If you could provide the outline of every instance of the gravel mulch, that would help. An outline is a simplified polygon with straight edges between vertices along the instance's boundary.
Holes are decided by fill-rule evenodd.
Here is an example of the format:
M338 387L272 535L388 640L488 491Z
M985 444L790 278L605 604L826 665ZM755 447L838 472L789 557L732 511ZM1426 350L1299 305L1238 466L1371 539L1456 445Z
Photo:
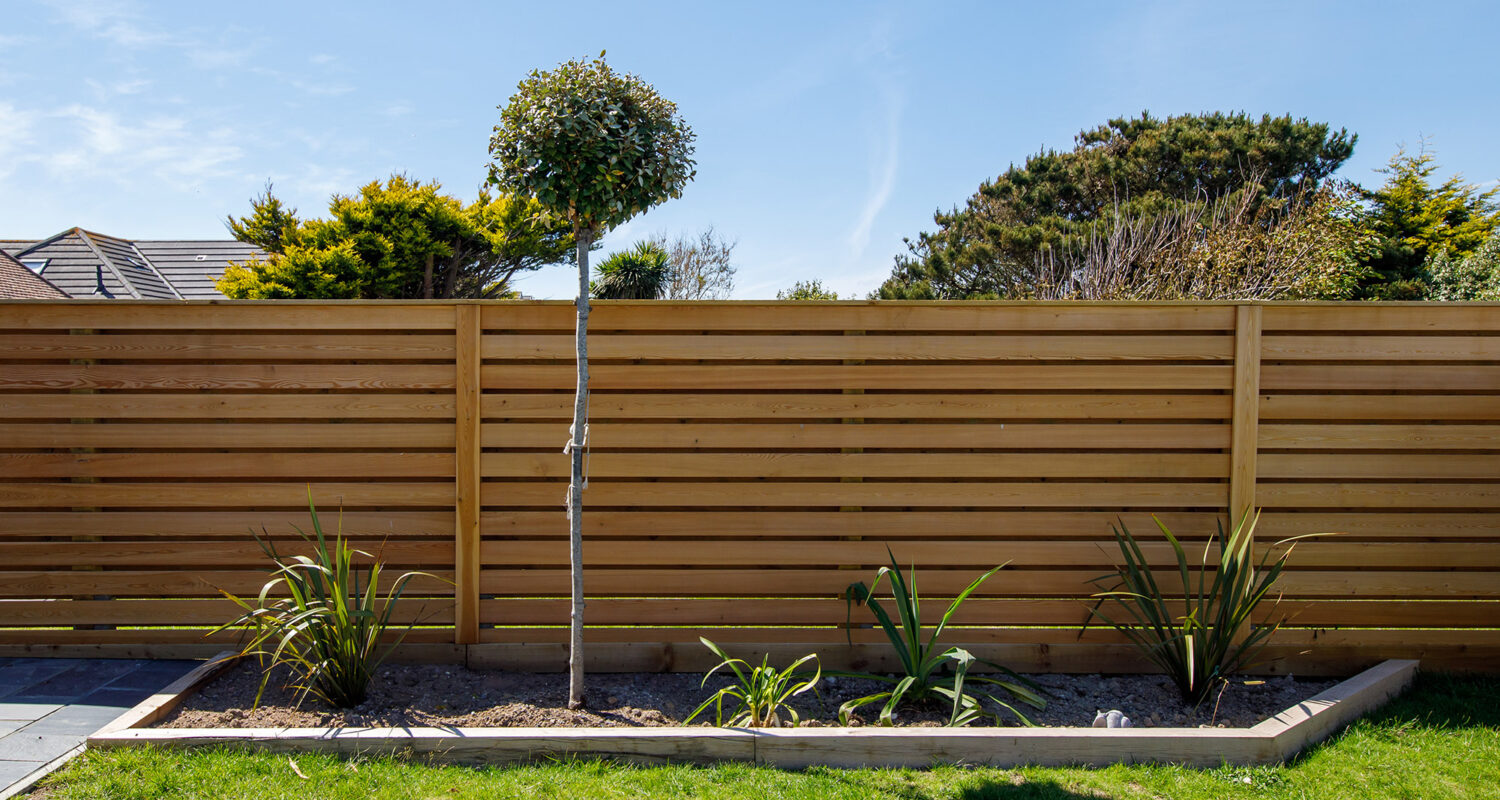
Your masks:
M405 726L502 727L600 727L677 725L724 682L715 680L700 689L701 675L668 673L592 674L587 677L588 709L576 711L566 709L567 675L476 671L459 666L394 664L381 667L364 703L350 710L337 710L309 698L299 708L275 676L257 708L253 703L261 675L256 664L246 662L232 668L191 697L160 723L159 727L326 727ZM1289 676L1231 684L1196 710L1185 706L1167 678L1150 675L1105 676L1044 674L1028 676L1044 688L1048 704L1044 711L1017 704L1035 724L1052 727L1088 727L1099 710L1120 709L1139 727L1248 727L1336 684L1336 680L1300 680ZM817 693L799 696L796 707L806 725L837 725L837 709L842 702L881 690L886 684L855 678L824 676ZM947 718L946 709L935 703L927 707L901 709L896 721L901 726L941 725ZM871 724L878 714L878 704L861 711L852 724ZM712 724L712 712L694 722ZM1003 724L1020 724L1006 715Z

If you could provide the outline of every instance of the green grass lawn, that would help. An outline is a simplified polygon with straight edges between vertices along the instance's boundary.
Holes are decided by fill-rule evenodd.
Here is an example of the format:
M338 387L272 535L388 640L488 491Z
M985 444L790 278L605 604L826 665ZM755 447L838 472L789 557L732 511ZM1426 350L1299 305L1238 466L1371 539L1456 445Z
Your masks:
M588 761L550 763L509 768L436 767L393 758L351 762L309 755L295 757L296 771L287 757L226 750L180 753L143 749L86 754L46 781L33 800L229 799L406 798L680 798L831 798L899 800L1013 798L1064 800L1072 798L1310 798L1318 800L1405 798L1427 800L1500 798L1500 692L1493 679L1421 675L1414 690L1286 767L1196 770L1169 766L1117 766L1101 769L1005 769L942 767L925 770L845 770L818 768L793 772L744 765L636 767Z

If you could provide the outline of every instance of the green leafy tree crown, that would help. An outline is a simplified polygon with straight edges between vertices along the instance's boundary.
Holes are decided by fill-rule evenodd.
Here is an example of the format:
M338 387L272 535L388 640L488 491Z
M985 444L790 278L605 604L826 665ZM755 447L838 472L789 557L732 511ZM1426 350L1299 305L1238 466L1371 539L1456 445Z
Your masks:
M694 177L693 132L678 116L676 105L658 95L653 88L633 75L616 73L601 56L593 61L569 61L550 71L532 71L504 107L490 142L490 181L514 193L535 197L546 209L572 223L576 230L601 233L670 198L679 197L687 182Z
M1500 224L1500 205L1496 201L1500 186L1484 192L1455 175L1435 186L1432 179L1438 168L1433 151L1425 146L1414 156L1400 149L1383 171L1388 179L1379 189L1363 192L1369 207L1366 224L1380 239L1379 251L1369 261L1370 273L1361 286L1360 297L1381 300L1418 300L1428 296L1429 287L1424 277L1424 263L1448 257L1459 261L1476 252Z
M469 205L443 193L437 182L419 182L400 174L364 185L357 195L334 195L327 219L301 220L268 189L252 201L252 212L243 218L230 217L227 224L237 239L261 246L267 256L229 267L217 285L228 297L262 299L338 299L485 298L504 296L515 274L571 260L574 241L566 223L547 223L537 201L524 197L483 193Z
M908 242L909 253L898 257L891 277L876 293L886 299L981 298L1025 296L1025 287L1035 284L1035 265L1055 250L1079 247L1095 235L1097 226L1125 217L1148 225L1161 216L1178 213L1188 203L1250 191L1258 199L1308 195L1352 154L1356 135L1302 118L1216 113L1159 118L1149 114L1117 119L1078 134L1070 151L1043 150L981 185L964 207L934 214L937 229Z

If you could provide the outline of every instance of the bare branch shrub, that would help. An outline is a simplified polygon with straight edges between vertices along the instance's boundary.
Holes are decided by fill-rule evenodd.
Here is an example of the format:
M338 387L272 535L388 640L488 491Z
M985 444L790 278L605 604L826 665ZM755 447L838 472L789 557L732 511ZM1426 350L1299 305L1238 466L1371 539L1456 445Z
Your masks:
M664 233L650 239L668 254L669 275L664 299L679 300L699 300L728 299L733 292L736 269L731 259L737 242L725 239L711 226L694 236L682 235L670 240Z
M1129 216L1117 209L1112 219L1100 223L1081 244L1057 248L1037 260L1033 296L1043 299L1123 300L1346 299L1355 292L1362 269L1359 256L1370 244L1368 234L1358 225L1349 188L1324 186L1277 200L1257 202L1255 193L1246 190L1214 198L1203 197L1155 216Z

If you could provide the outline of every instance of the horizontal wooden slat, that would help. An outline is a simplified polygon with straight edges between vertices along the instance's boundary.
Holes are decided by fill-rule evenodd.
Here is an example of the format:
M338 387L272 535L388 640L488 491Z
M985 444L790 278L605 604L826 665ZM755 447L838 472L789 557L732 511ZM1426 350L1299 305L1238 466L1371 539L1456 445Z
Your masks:
M595 598L588 600L588 621L593 625L710 625L843 625L848 617L863 626L867 618L860 608L850 614L843 599L829 597L811 598ZM1384 626L1492 627L1500 606L1496 601L1286 601L1263 604L1256 617L1258 623L1285 619L1290 626ZM955 625L1038 625L1081 626L1089 621L1092 604L1080 599L1004 599L977 597L966 601L951 618ZM509 598L481 601L481 620L506 625L561 625L568 621L569 603L566 599Z
M1257 503L1266 508L1296 507L1309 508L1500 508L1500 483L1466 484L1432 483L1286 483L1264 482L1257 487Z
M1500 366L1465 365L1357 364L1263 364L1261 371L1261 386L1263 391L1314 390L1329 392L1344 391L1496 391L1500 384Z
M1263 306L1263 325L1265 331L1331 331L1347 335L1356 331L1399 331L1444 332L1500 331L1500 306L1493 303L1443 303L1411 303L1387 304L1353 303L1305 304L1301 303L1267 304Z
M738 566L785 567L832 566L874 568L887 565L892 554L903 567L915 565L923 569L970 566L980 571L1004 563L1011 568L1002 575L1023 567L1098 567L1105 573L1123 561L1117 543L1106 535L1095 541L1030 541L1010 538L993 542L887 539L806 541L781 541L717 539L655 541L607 539L590 543L585 552L585 564L597 568L625 566ZM1360 567L1369 568L1500 568L1500 543L1427 543L1417 547L1404 543L1352 542L1336 535L1302 542L1293 545L1288 563L1295 569ZM561 537L549 540L485 541L481 552L485 563L563 567L569 565L568 541ZM1170 544L1152 528L1137 531L1141 551L1149 564L1169 568L1178 563ZM1201 564L1202 544L1192 539L1191 565ZM1260 552L1279 549L1268 539L1261 539Z
M1155 449L1216 449L1228 447L1228 424L1071 424L982 423L962 424L845 424L787 423L753 424L607 423L590 424L589 445L596 448L740 448L773 449L789 448L1016 449L1138 448ZM484 448L560 448L568 439L566 422L545 423L492 423L483 425L482 438ZM0 426L0 442L4 441L5 429Z
M591 330L697 331L710 330L762 331L806 330L811 331L869 330L898 331L983 331L1116 330L1131 331L1232 330L1234 319L1233 305L1189 304L1039 304L969 301L961 304L869 302L829 304L794 302L650 302L604 301L591 305ZM565 330L573 328L575 311L571 302L518 304L483 304L481 321L486 330Z
M212 538L241 538L263 529L273 535L293 532L292 526L310 530L310 519L307 509L294 511L241 510L221 511L0 511L0 530L17 537L31 537L63 535L120 538L191 537L196 541ZM382 537L425 536L451 534L453 527L452 511L387 510L372 512L356 511L338 512L336 507L324 507L323 512L334 511L334 516L322 518L328 524L340 519L346 534Z
M244 612L231 601L222 597L197 599L110 600L102 601L68 600L28 601L22 600L0 601L0 626L115 625L143 626L152 625L219 625L238 618ZM391 620L396 624L446 625L453 621L452 602L445 599L396 605Z
M345 390L453 389L454 367L441 364L405 364L398 371L379 364L40 364L17 363L5 365L0 371L0 389L34 390L47 389L204 390L284 390L332 389Z
M173 448L196 449L293 448L453 448L454 428L450 421L427 423L223 423L184 424L180 423L82 424L0 424L0 448Z
M584 491L584 504L603 506L827 506L981 507L1131 506L1148 508L1222 506L1228 498L1225 484L1160 483L1034 482L846 483L671 483L592 481ZM546 506L561 503L567 482L536 483L487 481L482 485L482 503L486 506Z
M1280 420L1296 419L1311 420L1500 420L1500 394L1483 396L1459 395L1269 395L1260 398L1260 418Z
M1024 478L1062 477L1079 478L1221 478L1228 474L1227 454L1141 453L1031 453L997 454L950 453L832 454L786 453L598 453L590 454L589 471L590 477L763 478L889 477ZM481 461L485 477L568 477L570 466L568 457L560 453L485 453ZM0 455L0 470L6 461Z
M648 536L681 537L742 535L816 538L826 536L933 536L990 539L1098 536L1108 536L1111 523L1122 522L1132 530L1154 529L1152 514L1139 512L1053 511L925 511L918 514L895 511L795 511L588 511L583 515L582 526L586 537ZM561 508L555 511L490 511L481 515L485 535L531 536L557 534L569 530ZM1175 512L1157 515L1175 533L1206 536L1215 530L1216 513ZM1480 519L1470 525L1490 524L1500 532L1500 520Z
M965 365L919 363L890 365L700 364L597 364L590 367L590 385L593 390L774 389L875 389L964 391L981 390L1092 390L1131 391L1226 390L1230 385L1232 367L1218 364L992 364L980 369ZM488 390L544 389L571 390L576 380L576 369L570 365L540 364L493 364L482 367L482 386Z
M218 359L233 360L452 360L454 351L452 335L412 334L249 334L176 332L169 334L0 334L0 353L6 359L174 360L178 361Z
M0 563L10 568L43 568L56 565L114 568L127 567L193 568L204 567L255 568L270 566L270 559L248 532L241 540L216 542L212 547L193 547L180 541L134 542L111 541L95 542L0 542ZM352 547L395 567L412 566L440 568L454 557L452 541L389 541L351 537L345 540ZM278 552L285 556L311 554L312 546L298 539L293 531L284 530L271 541ZM369 556L356 556L356 563L369 563ZM331 537L334 526L330 517L328 531ZM310 524L302 528L311 535Z
M1278 335L1267 333L1262 339L1262 356L1266 361L1287 360L1308 360L1409 361L1432 360L1461 361L1487 361L1500 360L1500 337L1484 336L1395 336L1373 335L1351 336L1347 334L1333 335Z
M269 579L267 570L157 570L50 571L34 570L0 571L0 597L34 598L86 595L138 596L151 598L221 596L221 590L239 595L256 594ZM420 576L412 579L404 595L416 601L423 596L452 596L451 571L426 570L432 577ZM382 576L380 591L384 592L400 575L393 572Z
M273 395L194 394L186 395L140 394L9 394L0 396L0 415L6 418L91 418L99 419L224 418L246 419L265 418L392 418L451 420L454 412L454 397L443 394L295 394Z
M234 453L156 452L149 453L21 454L0 454L0 475L9 478L55 478L78 477L121 478L262 478L274 479L311 478L408 478L453 476L454 456L448 453L356 453L280 452Z
M1147 395L1133 396L1057 395L946 395L730 394L665 394L657 395L590 393L590 420L683 418L708 419L785 418L943 419L1226 419L1230 412L1230 398L1225 395ZM482 405L484 416L518 419L563 418L572 415L573 397L560 394L484 395Z
M296 301L248 302L221 301L199 302L101 301L74 300L42 304L10 304L0 307L0 329L138 329L191 331L214 330L452 330L453 323L452 306L428 304Z
M841 359L962 361L967 360L1229 360L1233 354L1233 337L1184 334L1175 336L1142 336L1116 333L1111 335L925 336L724 335L706 336L660 335L591 335L588 350L591 359L694 359L749 360ZM571 335L532 335L485 335L481 351L485 359L569 359L575 354Z
M719 569L705 568L670 570L658 569L596 569L588 576L587 591L594 595L755 596L775 592L787 595L818 594L837 597L853 580L868 579L870 575L840 569ZM1366 571L1313 571L1291 570L1283 574L1276 587L1291 598L1493 598L1500 597L1500 586L1492 572ZM1089 581L1100 576L1100 569L1013 570L987 582L976 591L976 596L1087 596L1098 589ZM567 595L569 583L568 569L494 569L481 573L481 592L520 596ZM919 574L923 594L937 597L962 591L976 576L973 569L959 570L930 570ZM1154 575L1162 586L1181 585L1176 571L1159 571ZM1061 632L1076 637L1077 631Z
M153 507L174 508L248 506L295 507L307 505L309 484L291 483L143 483L0 483L0 507ZM344 506L439 506L452 504L454 488L452 482L404 483L388 482L373 483L312 483L311 489L315 502L329 511Z
M1363 539L1376 538L1415 538L1425 540L1482 538L1487 539L1500 539L1500 516L1492 513L1440 512L1425 510L1420 512L1309 512L1267 511L1262 513L1257 531L1262 535L1280 538L1310 533L1339 532Z
M1271 423L1258 425L1259 447L1263 449L1451 449L1455 450L1500 449L1500 425L1448 424L1444 425L1394 424L1339 424L1325 423L1303 424Z
M1316 478L1349 479L1452 479L1485 480L1500 478L1500 458L1494 455L1448 454L1378 454L1269 453L1258 456L1258 474L1263 479Z

